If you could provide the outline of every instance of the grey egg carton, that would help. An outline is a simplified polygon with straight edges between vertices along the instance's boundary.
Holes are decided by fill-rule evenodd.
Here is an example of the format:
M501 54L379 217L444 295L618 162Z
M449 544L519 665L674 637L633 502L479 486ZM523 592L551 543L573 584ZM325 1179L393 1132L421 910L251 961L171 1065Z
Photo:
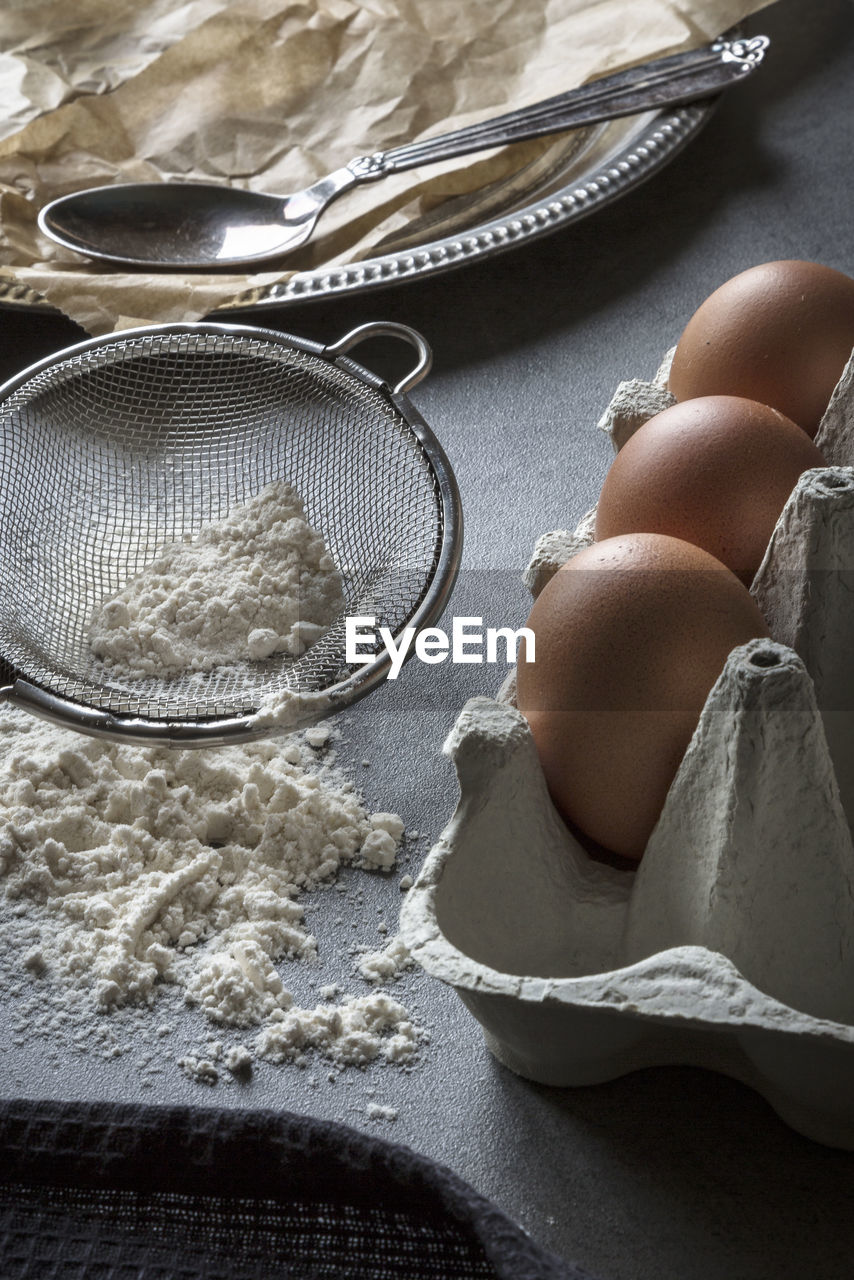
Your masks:
M460 788L459 805L425 862L401 912L401 932L411 954L426 971L452 986L482 1025L490 1051L516 1073L551 1086L584 1086L657 1064L697 1065L726 1073L759 1090L791 1127L823 1143L854 1150L854 541L854 358L835 391L816 440L829 466L804 473L781 516L751 589L774 637L735 648L712 691L638 868L626 871L588 857L552 806L528 724L515 708L512 677L495 698L473 698L463 709L444 747L455 763ZM652 383L622 383L601 422L618 448L640 424L670 403L666 361ZM549 533L540 539L525 577L534 597L567 558L592 540L592 512L572 532Z

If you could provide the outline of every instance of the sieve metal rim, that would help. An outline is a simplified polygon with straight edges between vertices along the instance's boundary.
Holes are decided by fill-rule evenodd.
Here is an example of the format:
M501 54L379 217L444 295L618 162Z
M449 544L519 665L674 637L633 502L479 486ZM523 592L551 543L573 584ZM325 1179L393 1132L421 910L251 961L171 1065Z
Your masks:
M0 411L7 400L34 378L56 366L122 340L162 335L211 335L263 341L321 359L354 378L387 401L406 423L427 461L434 477L440 520L440 545L433 572L415 609L394 635L397 640L406 625L420 631L430 626L441 616L453 590L461 560L463 521L459 490L451 464L433 431L408 398L408 394L430 371L433 355L425 338L416 330L399 322L379 321L362 324L331 343L322 344L302 337L261 326L202 321L165 323L128 328L75 343L33 363L0 386ZM126 716L95 708L55 693L19 674L9 660L0 652L0 702L9 702L45 720L90 736L137 745L161 745L179 748L220 746L293 732L358 702L385 681L392 663L385 649L374 660L322 691L323 701L305 694L305 709L283 726L268 723L258 714L193 721ZM396 337L413 346L419 358L411 371L393 386L349 355L352 348L373 337Z

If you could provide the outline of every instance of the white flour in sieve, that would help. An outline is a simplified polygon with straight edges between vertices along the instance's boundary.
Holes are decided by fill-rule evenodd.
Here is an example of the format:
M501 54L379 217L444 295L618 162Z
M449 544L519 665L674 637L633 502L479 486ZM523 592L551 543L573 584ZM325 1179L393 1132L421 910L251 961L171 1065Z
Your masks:
M182 671L201 671L246 660L263 660L279 652L296 659L313 643L344 608L341 578L321 535L307 523L301 499L290 485L283 481L270 484L244 504L233 508L225 519L205 525L192 540L167 544L144 570L95 610L90 627L91 650L117 673L132 678L173 675Z
M95 1015L105 1053L121 1052L121 1042L103 1028L133 1007L147 1014L146 1036L160 1036L164 996L177 993L203 1016L208 1027L233 1038L218 1054L185 1054L180 1065L195 1079L212 1084L223 1068L235 1075L259 1058L281 1063L320 1053L340 1066L378 1061L410 1063L423 1036L401 1004L379 988L333 1001L338 987L321 988L321 1003L305 1008L294 999L282 978L283 960L312 961L318 944L305 925L299 895L333 879L346 862L372 870L393 867L404 825L393 813L367 813L352 785L317 760L326 740L314 730L315 750L299 738L187 752L110 744L45 724L19 711L0 708L0 971L28 1002L18 1033L30 1035L39 1021L55 1030L88 1018L86 1045L97 1045L90 1026ZM370 958L370 981L393 975L405 958L396 953L384 972L379 956Z

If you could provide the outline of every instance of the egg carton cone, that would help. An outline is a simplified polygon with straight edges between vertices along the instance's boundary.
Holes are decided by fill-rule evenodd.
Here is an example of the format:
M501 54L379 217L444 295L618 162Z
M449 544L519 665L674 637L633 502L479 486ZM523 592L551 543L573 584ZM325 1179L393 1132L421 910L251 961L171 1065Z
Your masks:
M792 1128L824 1144L854 1149L854 752L854 517L854 373L848 364L816 438L830 466L804 473L782 514L751 589L774 637L735 648L710 695L639 866L627 871L589 857L551 803L530 729L514 705L513 676L496 697L467 702L445 745L458 773L460 797L456 811L428 857L401 910L401 932L411 954L426 971L452 986L480 1023L493 1055L516 1073L548 1085L575 1086L601 1082L649 1065L684 1064L719 1070L757 1089ZM601 423L619 447L641 423L673 401L666 389L669 356L652 383L622 383ZM564 561L592 541L595 509L572 531L557 531L540 538L525 577L535 597Z

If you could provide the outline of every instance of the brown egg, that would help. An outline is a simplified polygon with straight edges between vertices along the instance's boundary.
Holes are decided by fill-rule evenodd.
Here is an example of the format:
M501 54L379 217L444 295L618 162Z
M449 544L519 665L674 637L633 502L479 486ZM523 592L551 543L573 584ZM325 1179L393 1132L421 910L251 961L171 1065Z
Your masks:
M775 407L814 437L834 388L854 347L854 279L825 266L794 259L758 265L735 276L710 295L692 317L678 342L669 379L669 388L678 401L709 395L736 395Z
M654 534L637 534L593 544L566 563L538 596L527 623L535 635L535 662L527 663L521 653L517 673L517 704L530 725L554 804L567 820L607 849L632 859L640 859L710 691L734 646L769 634L761 614L743 584L709 554L681 540Z
M614 460L604 482L597 509L595 532L597 540L628 533L643 532L665 534L691 542L710 553L749 584L759 567L774 526L802 471L826 465L821 452L802 430L776 410L762 404L732 396L708 396L672 406L648 421L631 436Z

